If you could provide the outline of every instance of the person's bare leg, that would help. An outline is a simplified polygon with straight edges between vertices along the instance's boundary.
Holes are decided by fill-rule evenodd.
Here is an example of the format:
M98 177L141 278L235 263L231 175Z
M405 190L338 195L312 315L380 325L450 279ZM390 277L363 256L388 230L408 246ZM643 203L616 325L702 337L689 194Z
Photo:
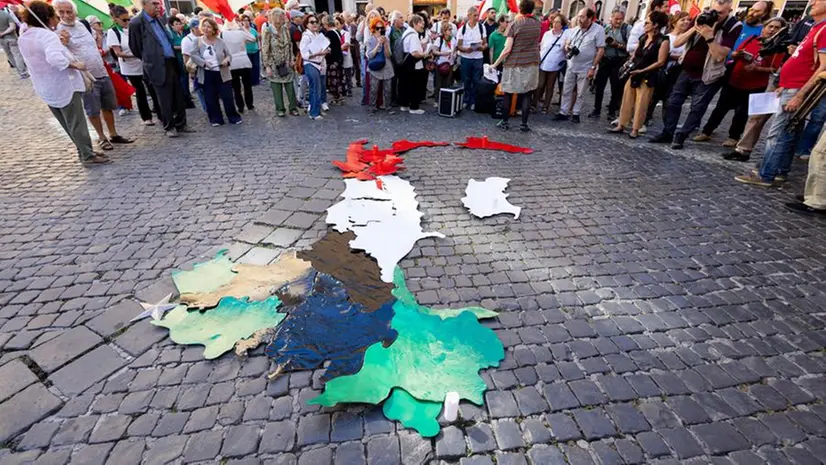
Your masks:
M117 133L115 125L114 113L110 110L101 110L102 115L107 127L109 134L110 138L117 136Z
M88 118L96 132L98 137L98 140L101 141L107 140L103 131L102 124L100 116L89 116Z

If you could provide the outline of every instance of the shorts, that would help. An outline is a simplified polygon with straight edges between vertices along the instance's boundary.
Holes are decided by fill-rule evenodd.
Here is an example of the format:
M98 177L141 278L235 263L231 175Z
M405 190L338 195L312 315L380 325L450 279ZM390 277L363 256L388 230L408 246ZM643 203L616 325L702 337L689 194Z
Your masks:
M96 78L92 90L84 93L83 98L84 109L88 117L96 117L100 115L101 110L113 110L117 108L117 101L113 85L110 78L107 76L102 78Z

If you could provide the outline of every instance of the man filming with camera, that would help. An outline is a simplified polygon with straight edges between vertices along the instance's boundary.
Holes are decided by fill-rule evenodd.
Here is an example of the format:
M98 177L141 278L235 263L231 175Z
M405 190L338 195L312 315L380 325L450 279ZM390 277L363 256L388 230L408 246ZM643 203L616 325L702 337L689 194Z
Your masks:
M564 46L567 62L567 69L564 81L560 111L552 120L557 121L570 120L578 124L588 81L594 77L599 63L603 56L605 45L605 30L595 22L595 11L588 8L582 8L576 18L578 25L569 34ZM574 90L576 90L576 97L574 101Z
M682 149L686 139L700 124L709 104L721 86L726 72L726 59L739 35L743 24L730 14L732 10L732 0L714 0L711 8L698 15L694 27L681 35L674 41L673 47L687 46L686 50L682 58L682 70L669 97L663 132L650 141L656 143L672 143L672 149ZM681 112L682 106L691 95L690 111L679 132L676 132Z

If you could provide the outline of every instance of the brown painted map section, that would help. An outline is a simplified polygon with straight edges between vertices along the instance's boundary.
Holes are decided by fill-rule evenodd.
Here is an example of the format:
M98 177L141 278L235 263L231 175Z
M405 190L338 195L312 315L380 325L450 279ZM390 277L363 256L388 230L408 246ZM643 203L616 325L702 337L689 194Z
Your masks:
M380 281L380 271L376 262L362 252L352 252L348 243L356 237L353 232L347 232L343 234L329 229L327 234L313 245L311 249L298 252L297 257L311 262L314 269L320 272L328 274L342 282L349 295L351 301L364 305L364 311L370 312L374 311L393 298L391 291L394 285Z

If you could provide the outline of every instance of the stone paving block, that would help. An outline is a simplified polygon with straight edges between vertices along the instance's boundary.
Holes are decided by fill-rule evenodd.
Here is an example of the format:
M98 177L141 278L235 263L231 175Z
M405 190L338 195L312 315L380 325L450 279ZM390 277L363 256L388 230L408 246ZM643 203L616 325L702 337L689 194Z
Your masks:
M259 453L278 453L292 450L296 439L296 429L294 424L288 420L281 422L270 422L265 426L259 447Z
M673 397L669 397L666 402L667 404L681 420L684 425L689 425L708 422L712 420L709 416L699 404L690 397L686 396L675 396Z
M559 384L550 384L545 386L544 393L546 399L551 407L551 411L557 411L579 407L579 402L567 384L557 383Z
M4 442L22 432L32 425L58 409L63 405L62 401L50 392L49 392L41 383L35 383L0 404L0 443Z
M107 337L120 331L124 328L129 325L130 320L142 312L142 308L136 301L127 299L120 302L113 306L106 309L98 316L85 323L86 326L102 337Z
M110 453L109 458L106 463L113 465L115 464L134 465L141 463L142 456L146 445L144 439L129 439L118 442Z
M261 240L262 243L278 247L286 248L291 246L300 238L304 231L298 229L278 228Z
M596 408L592 410L580 409L573 410L574 418L582 431L586 439L591 440L612 436L616 434L616 430L601 408Z
M653 432L642 432L637 435L636 438L639 444L647 455L653 458L659 457L670 454L670 451L667 445L663 440L661 436Z
M364 446L358 442L349 442L349 443L338 445L335 451L335 465L347 465L351 464L356 465L363 465L366 463L365 459Z
M401 463L400 448L399 439L394 436L388 436L386 437L373 437L368 440L367 445L367 457L369 465L393 465Z
M491 458L487 456L483 456L477 455L478 456L466 457L460 458L459 465L494 465L494 464Z
M113 443L107 443L103 444L94 444L82 447L76 450L72 453L71 460L71 465L103 465L114 445Z
M631 404L612 404L605 408L607 412L613 420L620 432L624 434L633 434L651 429L649 424L641 413Z
M673 448L676 453L678 458L682 459L686 459L702 455L704 453L700 445L687 429L682 427L675 428L665 428L658 431L665 441Z
M645 457L642 449L634 442L628 439L619 439L613 443L618 453L625 463L630 465L644 463Z
M313 414L301 418L299 422L297 434L298 438L298 445L303 446L311 444L329 441L330 429L330 414Z
M168 330L152 325L146 320L142 320L129 327L126 331L115 338L114 343L132 356L139 356L156 343L164 339L168 336Z
M127 429L133 420L130 416L122 415L109 415L100 417L89 439L89 443L95 443L116 441L122 438L125 434Z
M523 435L526 441L530 444L539 444L551 442L552 437L550 432L541 419L530 418L522 421L521 426L523 430Z
M559 413L555 413L547 416L546 418L553 438L560 442L579 439L582 438L582 434L579 429L576 423L569 414Z
M499 450L507 450L525 447L525 443L517 423L510 420L500 420L494 424L494 432Z
M23 363L19 360L13 360L1 366L0 367L0 402L9 398L28 386L38 381L37 376Z
M469 426L466 430L467 439L471 453L480 453L492 451L496 449L496 440L492 428L486 424L478 424L480 425Z
M492 418L514 417L519 415L519 410L513 394L509 391L500 392L496 391L487 391L485 395L486 404Z
M717 455L739 450L744 450L750 447L749 442L730 425L721 422L693 426L692 430L700 440L704 442L706 446L712 454Z
M428 462L433 456L433 447L430 440L422 437L416 433L401 431L399 434L400 448L403 465L422 465Z
M51 444L54 446L58 446L78 444L86 442L90 435L98 420L98 416L87 416L70 419L64 422L61 427L52 439Z
M125 365L126 361L118 355L116 351L108 346L104 345L96 348L50 375L49 379L57 389L68 396L79 394Z
M236 240L252 244L256 244L260 242L271 233L274 229L265 225L250 224L243 229L239 234L235 236Z
M43 370L47 372L52 372L102 342L101 338L84 326L79 326L63 332L56 338L39 346L30 352L29 355L34 362Z
M535 445L529 449L527 453L529 461L531 465L567 465L567 461L561 451L556 447L552 445Z
M196 433L190 436L184 450L183 462L187 463L199 461L212 460L219 454L222 444L222 431L207 431Z
M188 440L188 436L181 436L175 435L156 439L150 449L144 453L143 462L148 465L160 465L174 462L183 452Z
M327 446L325 447L308 450L301 454L298 461L298 465L304 465L325 464L332 463L333 459L333 451L331 447Z
M465 441L465 437L461 430L453 426L449 426L442 429L436 439L436 457L444 459L457 458L465 455L467 447Z
M228 428L221 452L222 457L241 457L255 452L258 447L259 441L259 428L251 425L239 425Z
M17 445L17 449L22 450L27 450L39 448L44 448L49 446L51 439L60 427L60 423L43 421L32 426L25 434Z

